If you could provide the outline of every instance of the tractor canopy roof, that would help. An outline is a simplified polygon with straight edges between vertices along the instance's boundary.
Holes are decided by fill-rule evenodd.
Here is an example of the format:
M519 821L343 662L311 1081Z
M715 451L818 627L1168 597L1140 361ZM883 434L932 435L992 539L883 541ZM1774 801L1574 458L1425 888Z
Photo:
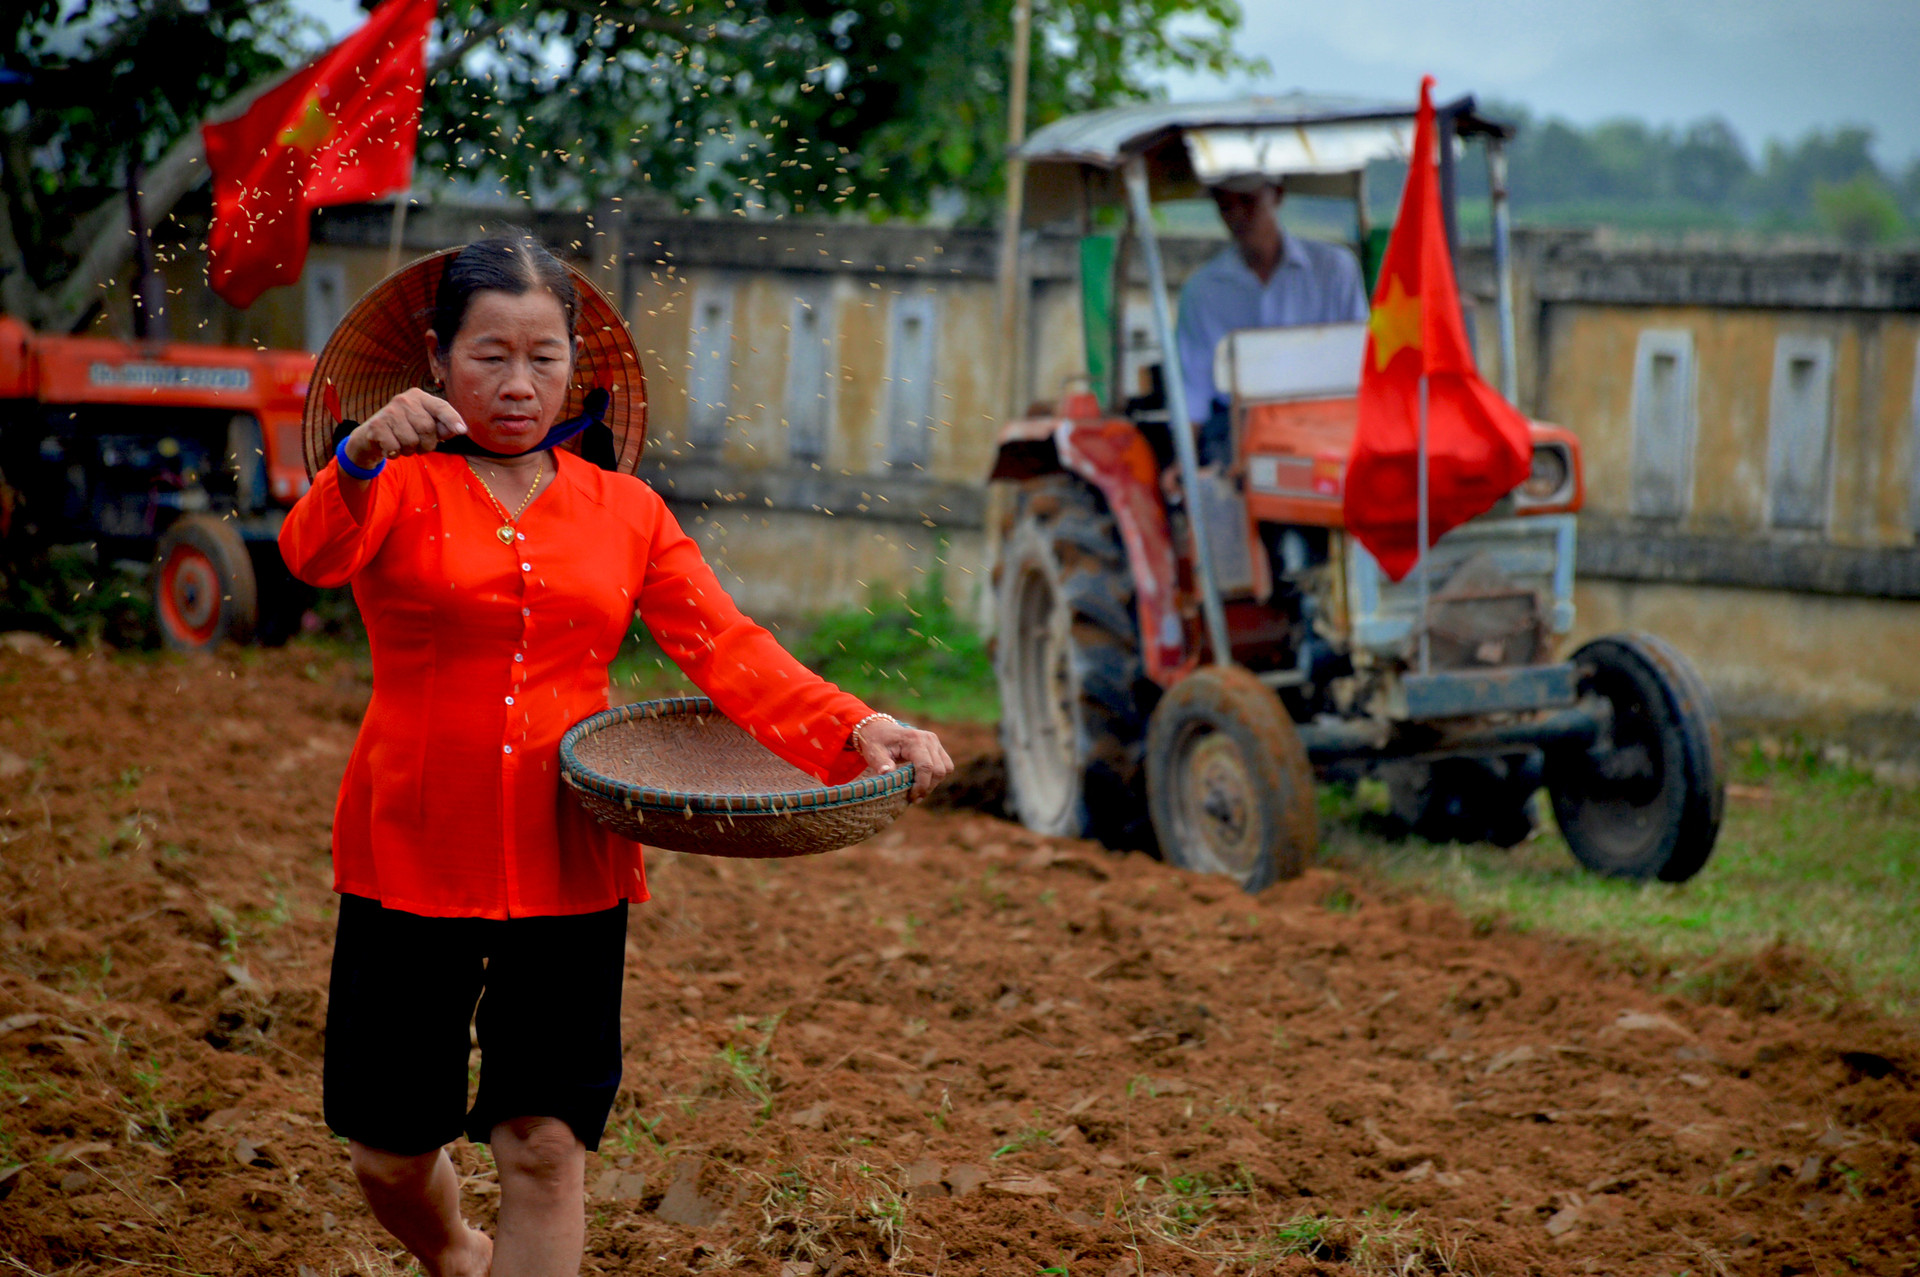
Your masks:
M1267 176L1302 194L1357 198L1366 165L1375 160L1407 158L1411 149L1417 103L1296 92L1207 103L1138 103L1065 117L1038 129L1018 150L1026 165L1024 222L1036 226L1125 201L1120 168L1136 155L1146 159L1151 194L1157 200L1195 197L1213 180L1255 174ZM1471 95L1437 107L1459 135L1511 136L1512 127L1478 115Z

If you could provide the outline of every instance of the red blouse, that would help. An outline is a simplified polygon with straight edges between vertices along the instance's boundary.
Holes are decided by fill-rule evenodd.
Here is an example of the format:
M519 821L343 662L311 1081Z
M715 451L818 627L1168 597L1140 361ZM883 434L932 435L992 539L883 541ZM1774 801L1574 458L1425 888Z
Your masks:
M361 521L349 512L331 463L289 514L280 533L281 554L296 577L323 588L350 582L370 638L373 693L342 783L332 831L336 889L426 916L504 917L582 913L647 898L640 847L607 831L579 808L558 777L558 741L569 725L609 706L608 669L637 610L661 647L722 710L789 762L832 784L854 778L864 765L844 744L869 708L800 665L769 633L741 614L656 492L634 476L606 472L564 450L554 450L559 467L523 513L511 546L496 536L503 519L463 459L443 453L393 459L372 486Z

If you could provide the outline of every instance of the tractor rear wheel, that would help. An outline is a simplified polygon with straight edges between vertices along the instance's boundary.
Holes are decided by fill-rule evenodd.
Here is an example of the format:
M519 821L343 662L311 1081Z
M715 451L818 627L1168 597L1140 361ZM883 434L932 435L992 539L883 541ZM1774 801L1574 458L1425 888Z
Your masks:
M1297 729L1277 696L1244 668L1215 666L1198 670L1170 688L1151 715L1147 743L1148 790L1154 826L1166 859L1186 869L1232 877L1249 893L1301 873L1318 844L1318 820L1312 771Z
M1594 639L1573 655L1582 699L1604 701L1608 725L1591 748L1550 751L1547 760L1547 783L1558 825L1575 857L1589 870L1611 877L1684 881L1702 869L1715 845L1724 807L1725 760L1718 720L1703 682L1688 661L1664 641L1647 634L1631 634Z
M1144 677L1132 584L1113 519L1093 489L1067 475L1026 484L997 569L998 632L994 649L1011 811L1029 828L1045 834L1093 837L1116 849L1152 847L1142 771L1146 716L1157 689Z
M258 616L257 578L245 543L230 522L208 514L188 514L175 521L161 538L156 552L154 578L155 610L163 643L173 651L209 651L225 639L244 644L252 639Z

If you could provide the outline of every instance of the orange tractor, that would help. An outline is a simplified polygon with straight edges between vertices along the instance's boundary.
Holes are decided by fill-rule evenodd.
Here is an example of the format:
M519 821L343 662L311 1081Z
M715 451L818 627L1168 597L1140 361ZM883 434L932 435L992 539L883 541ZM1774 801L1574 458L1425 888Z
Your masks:
M92 543L102 564L129 558L152 561L155 608L162 639L172 649L201 650L223 641L281 641L296 627L311 595L283 567L275 540L284 511L307 489L299 423L314 357L303 353L36 334L11 317L0 316L0 543L23 546Z
M1351 199L1361 252L1385 243L1365 217L1365 166L1410 152L1414 107L1299 95L1192 107L1151 103L1060 120L1035 133L1022 148L1029 224L1078 218L1090 388L1002 429L992 478L1009 484L996 567L996 656L1011 807L1034 830L1158 849L1179 865L1233 877L1250 891L1299 872L1318 841L1314 776L1383 778L1392 816L1432 840L1516 843L1533 829L1534 795L1544 784L1559 828L1579 862L1601 874L1683 881L1704 866L1716 839L1725 797L1718 722L1698 674L1667 643L1642 633L1599 638L1560 656L1574 622L1573 577L1583 458L1574 434L1536 422L1530 475L1489 511L1438 540L1415 577L1394 583L1342 524L1342 488L1354 433L1365 324L1245 330L1220 342L1213 379L1230 397L1227 438L1203 457L1179 376L1153 203L1198 195L1210 180L1256 171L1299 195ZM1504 194L1504 126L1476 115L1471 98L1440 108L1440 183L1451 229L1461 139L1485 141L1491 180L1500 349L1509 399L1514 365ZM1144 277L1151 323L1129 323L1125 298L1136 269ZM1092 234L1102 210L1119 207L1124 234Z

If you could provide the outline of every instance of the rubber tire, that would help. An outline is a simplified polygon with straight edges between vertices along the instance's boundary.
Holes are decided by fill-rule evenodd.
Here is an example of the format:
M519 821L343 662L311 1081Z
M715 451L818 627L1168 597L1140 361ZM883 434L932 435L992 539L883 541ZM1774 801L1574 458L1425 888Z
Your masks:
M245 644L252 640L258 619L258 589L255 571L245 542L230 522L209 514L187 514L171 524L157 545L153 578L155 613L163 644L173 651L206 652L225 640ZM200 592L209 588L214 592L210 599Z
M1242 667L1210 666L1188 675L1165 694L1150 717L1146 757L1149 799L1155 829L1166 859L1183 868L1235 877L1246 892L1257 892L1280 878L1298 877L1318 846L1319 829L1312 770L1295 725L1275 693ZM1192 788L1185 770L1195 766L1221 766L1231 783L1225 793L1247 834L1239 843L1243 855L1237 868L1216 852L1205 831L1229 823L1217 817L1210 822L1192 810Z
M1679 882L1689 879L1705 865L1717 840L1725 805L1725 752L1718 718L1702 680L1689 662L1667 643L1649 634L1627 634L1597 638L1574 654L1581 698L1598 697L1610 703L1613 719L1594 749L1558 750L1548 753L1546 778L1557 823L1576 859L1589 870L1608 877ZM1635 775L1607 776L1606 763L1637 747L1645 748L1647 765Z
M1140 652L1133 586L1115 524L1095 490L1072 476L1054 475L1025 484L995 572L998 631L995 638L995 668L1002 706L1001 737L1006 760L1009 810L1029 829L1051 835L1095 838L1113 849L1154 849L1146 801L1143 766L1146 717L1159 690L1146 678ZM1057 692L1061 703L1053 716L1044 701ZM1037 668L1056 661L1049 676Z

